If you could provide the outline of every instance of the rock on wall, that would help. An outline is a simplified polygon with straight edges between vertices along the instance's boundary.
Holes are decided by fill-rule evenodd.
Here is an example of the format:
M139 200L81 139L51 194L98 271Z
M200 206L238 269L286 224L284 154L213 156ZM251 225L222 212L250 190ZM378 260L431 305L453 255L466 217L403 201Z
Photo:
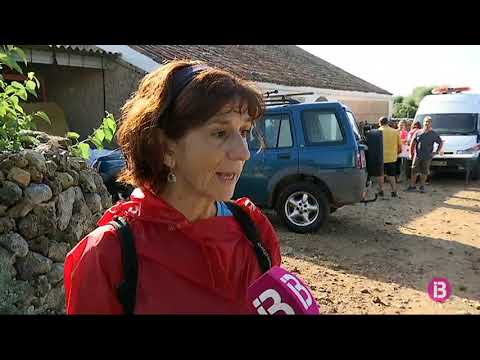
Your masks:
M22 290L13 307L21 313L65 313L65 301L63 281L63 264L67 252L72 249L83 236L94 229L98 220L104 211L112 205L112 199L98 173L89 167L84 159L69 156L68 151L49 142L34 149L25 150L17 153L0 153L0 268L3 278L10 277L11 283ZM0 299L3 292L10 290L0 288Z

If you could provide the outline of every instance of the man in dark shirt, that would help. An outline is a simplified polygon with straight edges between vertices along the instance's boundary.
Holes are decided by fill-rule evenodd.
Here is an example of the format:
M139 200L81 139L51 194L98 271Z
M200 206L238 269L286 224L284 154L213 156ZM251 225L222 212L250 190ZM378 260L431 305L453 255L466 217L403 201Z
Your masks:
M411 183L407 190L408 191L416 191L415 181L418 173L420 176L420 192L425 193L425 181L428 174L432 158L437 154L443 154L442 147L443 149L443 142L440 137L432 128L432 120L430 116L426 116L424 119L424 128L416 132L410 146L410 152L413 158L411 178ZM434 143L438 143L438 150L434 153L433 151Z

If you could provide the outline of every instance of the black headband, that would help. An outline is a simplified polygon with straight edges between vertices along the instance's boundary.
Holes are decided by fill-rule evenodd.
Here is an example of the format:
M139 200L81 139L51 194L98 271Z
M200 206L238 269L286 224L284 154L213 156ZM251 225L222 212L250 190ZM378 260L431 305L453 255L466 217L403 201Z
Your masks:
M204 64L199 64L197 65L188 66L180 70L173 75L172 84L172 94L170 98L172 103L177 98L180 93L195 77L198 73L208 68L208 66Z
M178 96L181 92L195 77L198 73L210 67L204 64L195 65L187 66L173 74L172 82L170 91L171 93L170 100L166 111L169 112L173 103ZM164 124L162 123L161 116L157 121L157 126L164 129Z

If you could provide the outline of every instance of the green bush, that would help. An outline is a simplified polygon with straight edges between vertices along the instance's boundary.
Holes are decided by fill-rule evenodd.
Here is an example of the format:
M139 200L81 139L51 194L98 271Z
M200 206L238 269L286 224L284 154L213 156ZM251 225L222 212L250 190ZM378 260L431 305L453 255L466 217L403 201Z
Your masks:
M403 102L404 97L402 96L397 96L393 98L393 100L394 104L398 104Z
M95 131L84 140L79 142L78 140L80 136L78 133L72 132L68 132L65 136L76 143L69 149L71 153L75 156L84 157L82 158L88 159L90 155L90 147L89 143L93 144L97 149L103 149L105 143L111 143L116 132L116 122L114 118L113 114L107 112L105 117L103 118L102 123L98 129L94 130Z
M398 96L394 97L394 101L393 118L413 118L416 112L421 101L426 95L430 95L435 86L420 86L414 88L412 92L409 96Z
M417 107L411 105L406 103L400 103L394 105L394 109L393 116L395 118L410 118L410 119L414 117L417 109Z
M22 134L22 130L36 130L35 120L39 119L51 123L46 113L41 110L31 114L26 114L21 105L21 101L26 101L31 96L37 97L36 90L40 88L40 83L33 72L28 72L26 80L22 83L13 80L10 84L6 83L2 75L0 73L0 151L9 150L17 151L22 149L25 144L37 144L38 140L31 136ZM17 64L16 57L18 57L27 65L25 54L21 49L13 45L0 45L0 70L5 66L23 75L23 69Z
M431 91L436 87L432 86L427 86L429 87L423 86L419 86L421 87L417 87L412 91L412 95L411 95L415 102L415 105L418 107L420 103L421 100L426 96L431 94Z

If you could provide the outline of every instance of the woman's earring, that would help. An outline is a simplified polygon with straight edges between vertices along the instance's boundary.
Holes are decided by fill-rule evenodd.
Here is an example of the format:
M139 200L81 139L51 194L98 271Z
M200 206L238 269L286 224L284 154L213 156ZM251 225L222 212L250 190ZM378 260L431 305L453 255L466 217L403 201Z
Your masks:
M172 170L171 169L167 177L167 181L170 183L175 183L176 181L176 177Z

